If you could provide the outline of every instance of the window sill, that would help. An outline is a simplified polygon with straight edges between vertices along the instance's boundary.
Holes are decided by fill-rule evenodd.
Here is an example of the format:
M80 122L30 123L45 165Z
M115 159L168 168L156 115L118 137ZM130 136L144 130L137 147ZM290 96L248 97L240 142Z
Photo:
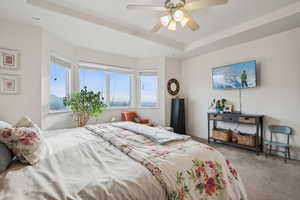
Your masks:
M139 105L138 109L160 109L160 107L140 107Z
M135 107L131 106L127 107L108 107L103 110L105 110L109 111L110 110L122 110L131 109L135 109Z
M105 108L104 111L119 110L134 109L134 107L107 107L109 108ZM48 111L48 114L61 114L68 113L72 113L72 111L68 110L64 110L60 111Z
M71 111L69 110L62 110L56 111L50 110L49 109L48 114L60 114L71 113Z

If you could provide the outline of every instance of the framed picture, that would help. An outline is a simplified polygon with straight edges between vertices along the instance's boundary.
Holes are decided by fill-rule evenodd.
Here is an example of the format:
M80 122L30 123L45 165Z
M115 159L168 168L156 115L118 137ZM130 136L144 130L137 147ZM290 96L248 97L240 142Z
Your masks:
M17 50L0 49L0 68L5 69L17 69L18 67L19 54Z
M0 74L0 93L3 94L18 94L19 92L19 76L17 75L8 75Z
M232 113L233 111L233 105L226 104L223 111L226 113Z

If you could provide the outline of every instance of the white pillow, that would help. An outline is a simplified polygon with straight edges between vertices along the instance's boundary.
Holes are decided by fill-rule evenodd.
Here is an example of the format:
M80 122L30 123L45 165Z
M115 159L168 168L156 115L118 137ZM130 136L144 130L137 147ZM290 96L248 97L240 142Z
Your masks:
M12 128L12 125L4 121L1 121L0 119L0 130L8 128Z

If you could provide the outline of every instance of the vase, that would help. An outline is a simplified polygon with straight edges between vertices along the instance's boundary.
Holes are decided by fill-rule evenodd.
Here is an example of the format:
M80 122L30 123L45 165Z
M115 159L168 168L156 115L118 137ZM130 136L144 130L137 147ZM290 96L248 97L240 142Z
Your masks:
M216 108L215 111L216 113L220 114L222 111L222 109L220 108Z

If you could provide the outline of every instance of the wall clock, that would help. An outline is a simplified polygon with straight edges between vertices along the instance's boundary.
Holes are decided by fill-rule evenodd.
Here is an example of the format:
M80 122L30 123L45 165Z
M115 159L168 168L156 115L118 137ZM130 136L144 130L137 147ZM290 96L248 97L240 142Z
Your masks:
M178 80L174 79L170 79L168 82L167 86L168 92L169 94L174 96L178 94L180 89L180 86Z

